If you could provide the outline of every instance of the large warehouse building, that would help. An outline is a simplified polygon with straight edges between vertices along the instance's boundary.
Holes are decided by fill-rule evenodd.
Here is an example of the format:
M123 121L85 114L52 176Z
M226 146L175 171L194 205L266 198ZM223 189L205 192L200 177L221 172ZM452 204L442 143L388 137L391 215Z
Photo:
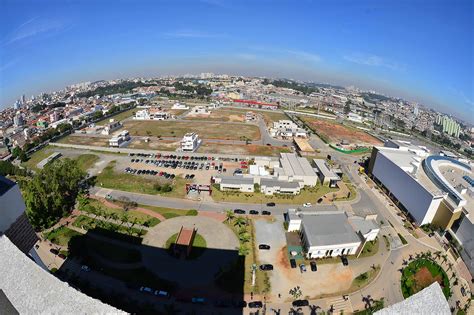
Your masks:
M415 146L409 143L398 141L391 141L384 147L374 147L369 165L369 173L375 181L383 187L391 198L403 209L407 211L418 225L431 224L446 230L461 243L465 260L472 273L474 269L474 203L473 168L470 162L443 155L429 155L425 148Z

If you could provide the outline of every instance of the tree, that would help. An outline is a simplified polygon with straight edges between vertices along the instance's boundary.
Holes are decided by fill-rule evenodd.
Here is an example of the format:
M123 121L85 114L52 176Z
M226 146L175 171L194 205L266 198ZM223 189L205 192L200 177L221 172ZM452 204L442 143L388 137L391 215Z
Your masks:
M55 161L45 166L45 168L37 173L32 179L24 181L20 183L23 190L23 195L26 206L26 213L33 227L38 230L47 228L55 224L62 217L69 215L74 206L80 190L80 185L86 177L86 172L80 169L76 161L67 158Z
M239 255L244 256L248 255L250 251L248 247L245 245L240 245L239 250Z
M245 233L246 234L243 234L239 235L239 240L243 243L251 242L250 241L250 235Z
M351 111L350 103L351 105L350 101L346 101L344 108L344 112L346 115L350 113L349 112Z
M239 227L240 228L246 225L247 223L245 219L246 218L241 217L237 217L234 223L234 225Z
M232 210L226 210L226 222L230 223L235 217L235 215Z
M292 296L294 300L296 300L302 296L302 292L299 286L298 286L294 288L289 290L289 294Z

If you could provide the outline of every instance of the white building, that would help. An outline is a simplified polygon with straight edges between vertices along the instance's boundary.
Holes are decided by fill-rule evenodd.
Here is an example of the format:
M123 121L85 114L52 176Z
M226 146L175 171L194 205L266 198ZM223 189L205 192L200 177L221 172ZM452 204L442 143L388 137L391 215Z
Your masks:
M166 120L172 118L172 115L164 111L151 111L148 109L142 109L144 110L137 111L133 119L138 120Z
M127 144L131 139L131 138L128 131L127 130L123 130L119 135L114 136L110 139L109 140L109 146L114 147L121 147Z
M199 138L198 134L193 132L194 133L186 133L183 137L182 141L181 142L181 150L185 152L194 152L199 146L201 142Z
M240 176L220 176L215 178L215 183L219 185L219 189L222 191L231 191L250 192L254 192L254 180L251 178L247 178Z
M345 255L356 255L362 248L363 244L367 241L374 241L380 230L372 217L367 219L355 216L349 218L346 213L342 211L324 211L300 212L294 209L289 209L285 215L285 219L288 223L288 232L298 232L307 257L308 259L316 258L333 257Z
M269 131L271 136L274 137L291 138L295 137L299 137L306 138L308 135L307 131L301 128L299 128L297 124L290 120L280 120L277 122L273 122L273 126Z
M189 113L189 115L209 115L211 114L211 110L210 112L207 107L203 106L194 106Z
M347 116L347 120L352 121L358 123L363 123L363 117L355 113L350 112Z
M184 110L188 110L189 108L190 107L184 104L182 104L178 102L176 103L172 106L172 109Z
M334 170L330 169L325 160L323 159L313 159L317 172L319 178L322 185L327 185L330 187L337 187L337 183L341 180L340 176L337 175Z
M104 126L101 132L102 135L109 135L113 132L122 127L122 125L120 121L115 121L112 119L110 119L110 122Z
M266 195L272 195L276 193L279 194L285 194L296 195L300 193L302 186L303 188L302 182L296 182L286 181L268 178L260 178L260 191Z
M280 162L281 167L274 167L274 175L276 175L279 180L292 181L299 181L303 182L303 186L310 186L312 187L316 185L318 180L318 176L306 158L299 157L294 153L281 153Z

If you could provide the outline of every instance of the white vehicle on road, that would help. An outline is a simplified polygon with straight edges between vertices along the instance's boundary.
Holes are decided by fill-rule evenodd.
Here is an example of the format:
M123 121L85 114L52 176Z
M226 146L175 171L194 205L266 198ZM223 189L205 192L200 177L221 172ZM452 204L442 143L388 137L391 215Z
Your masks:
M305 203L304 202L303 207L307 208L312 206L312 204L310 203Z

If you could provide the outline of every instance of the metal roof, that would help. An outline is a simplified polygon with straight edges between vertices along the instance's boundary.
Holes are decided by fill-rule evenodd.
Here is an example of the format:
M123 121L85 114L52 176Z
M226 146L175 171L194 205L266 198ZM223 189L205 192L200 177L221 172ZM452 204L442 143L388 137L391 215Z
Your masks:
M329 179L340 180L339 176L335 174L332 170L329 169L325 160L321 159L313 159L317 169L321 172L324 177Z
M316 176L315 172L306 158L299 157L294 153L281 153L280 162L284 171L286 176Z
M14 186L17 184L4 176L0 176L0 196L7 192L9 190Z
M302 223L308 242L310 246L323 246L356 243L361 242L361 239L353 228L349 223L348 218L344 212L322 212L320 213L316 213L309 215L303 215Z

